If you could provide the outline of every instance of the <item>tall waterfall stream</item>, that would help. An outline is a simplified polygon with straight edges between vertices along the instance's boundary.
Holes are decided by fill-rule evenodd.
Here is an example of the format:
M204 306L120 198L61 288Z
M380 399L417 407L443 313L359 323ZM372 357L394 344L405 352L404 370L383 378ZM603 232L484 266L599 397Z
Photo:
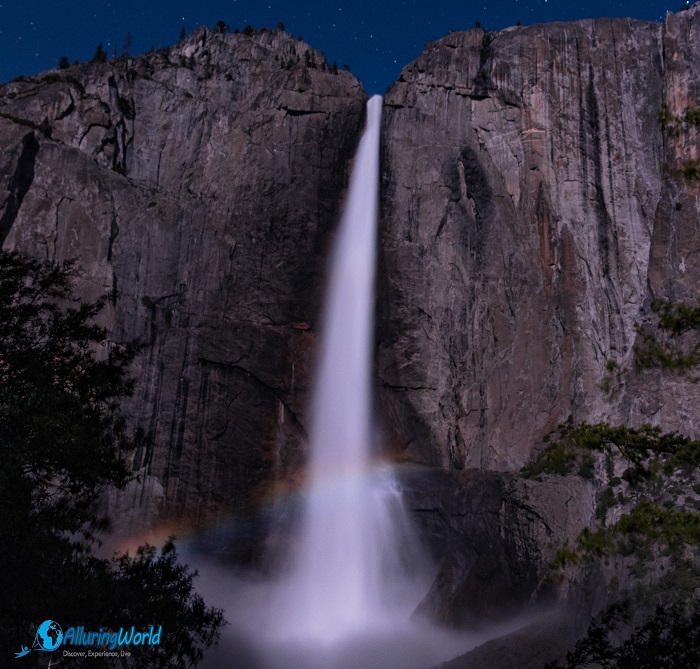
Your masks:
M354 163L347 201L336 240L325 302L311 415L312 423L305 499L297 536L284 567L275 576L249 580L232 576L219 566L198 563L202 576L198 588L210 603L223 607L231 624L224 633L220 648L207 656L203 665L206 669L426 669L466 651L484 641L483 637L446 631L413 614L429 587L433 572L410 521L390 466L382 461L373 440L372 378L374 293L379 199L379 144L383 98L374 95L367 104L367 122Z

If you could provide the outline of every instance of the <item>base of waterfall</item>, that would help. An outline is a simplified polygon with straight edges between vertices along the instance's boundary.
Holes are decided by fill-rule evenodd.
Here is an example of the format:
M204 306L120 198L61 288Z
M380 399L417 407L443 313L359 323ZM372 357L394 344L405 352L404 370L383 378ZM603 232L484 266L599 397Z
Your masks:
M254 632L249 629L237 627L235 623L225 632L218 648L209 652L202 665L203 669L303 669L414 669L427 669L463 653L478 645L477 641L458 634L441 630L426 623L408 622L401 625L358 631L329 645L308 641L278 640L261 630Z
M243 571L226 566L199 553L190 551L185 544L182 549L184 559L198 570L197 590L209 604L224 609L227 622L217 648L209 650L200 666L204 669L404 669L430 669L479 647L491 640L501 638L533 622L537 616L530 615L471 631L445 629L415 613L414 593L398 593L393 605L368 617L363 624L355 624L344 630L333 627L334 622L344 617L329 617L329 626L320 632L307 624L303 607L303 598L284 577L273 578L256 571ZM295 596L299 596L299 605L293 612L287 608ZM341 612L343 604L339 601L335 607Z
M225 609L225 616L229 624L224 629L218 647L208 651L201 665L202 669L361 669L430 669L479 647L491 640L501 638L532 622L533 617L516 619L476 631L452 630L441 628L425 619L411 615L412 611L404 611L400 618L367 621L366 626L343 635L338 633L332 641L306 637L295 638L296 627L293 623L289 628L274 622L279 616L272 597L278 594L274 582L233 574L227 569L211 563L198 562L198 590L208 602Z
M345 634L337 632L330 637L298 636L301 625L278 610L279 584L266 578L234 574L226 567L187 554L188 562L193 563L199 571L198 590L209 603L224 608L228 625L224 630L218 647L209 651L200 666L206 669L341 669L428 669L470 651L491 639L499 637L521 627L525 621L519 620L475 632L442 629L429 621L412 615L412 611L395 612L393 619L373 619Z

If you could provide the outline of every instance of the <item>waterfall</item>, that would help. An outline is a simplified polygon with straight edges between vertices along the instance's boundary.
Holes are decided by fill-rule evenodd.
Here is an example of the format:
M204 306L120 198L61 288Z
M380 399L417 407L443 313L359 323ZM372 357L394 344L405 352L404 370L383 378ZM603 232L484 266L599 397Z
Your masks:
M290 580L294 600L288 611L292 634L329 642L370 626L375 629L393 616L396 606L408 606L402 596L411 571L420 560L391 470L379 461L373 445L372 407L373 385L373 343L379 179L379 142L383 99L377 95L368 101L366 126L355 158L346 203L334 249L322 323L318 365L311 414L312 422L304 519Z
M219 649L207 659L207 669L227 669L232 666L282 669L424 669L465 651L467 641L412 615L430 585L433 573L408 516L391 466L381 460L373 435L373 324L379 190L379 142L383 99L376 95L368 101L366 126L355 157L346 203L335 242L321 324L317 367L311 410L309 455L302 517L286 568L267 578L228 582L211 563L204 568L214 601L220 596L231 624Z

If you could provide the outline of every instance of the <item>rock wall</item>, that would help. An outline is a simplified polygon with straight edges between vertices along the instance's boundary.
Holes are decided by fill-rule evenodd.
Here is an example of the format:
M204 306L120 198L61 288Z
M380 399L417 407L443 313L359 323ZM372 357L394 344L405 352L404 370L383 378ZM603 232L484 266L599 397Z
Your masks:
M699 104L697 57L700 9L667 16L664 25L623 19L606 19L513 28L494 34L478 30L452 34L432 44L407 68L385 98L383 174L382 281L380 289L378 369L381 402L388 432L406 457L442 467L513 471L521 466L544 436L564 422L654 423L697 436L698 388L690 380L658 372L624 373L610 391L610 369L631 369L637 324L649 321L651 299L668 298L697 303L699 270L694 245L699 213L698 182L674 177L673 164L698 155L697 127L672 139L657 118L664 105L673 116Z
M114 296L105 320L117 342L139 337L148 346L134 366L137 393L127 407L134 426L144 430L133 460L141 482L107 501L128 534L146 527L155 515L204 524L235 514L243 519L279 481L293 479L303 457L305 430L304 410L326 250L337 217L348 169L362 125L366 96L359 82L347 72L332 73L322 54L282 32L258 31L253 36L213 34L203 28L171 49L105 64L83 64L7 84L0 89L0 244L53 260L75 258L83 271L75 287L87 299L109 292Z

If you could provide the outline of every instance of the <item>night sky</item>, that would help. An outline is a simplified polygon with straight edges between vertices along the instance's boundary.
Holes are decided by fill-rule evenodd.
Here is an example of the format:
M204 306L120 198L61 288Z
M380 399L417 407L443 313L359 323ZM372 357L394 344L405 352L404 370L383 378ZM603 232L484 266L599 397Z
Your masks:
M132 35L131 55L177 42L183 24L188 34L201 24L212 28L222 19L233 28L246 26L275 28L282 21L286 30L324 52L329 63L335 60L339 67L347 63L370 94L381 93L398 78L401 68L419 55L426 43L456 30L472 28L477 21L490 30L499 30L520 21L524 25L536 23L608 16L626 16L660 22L667 11L678 11L682 0L485 0L305 0L281 2L277 0L133 0L111 1L101 0L0 0L0 81L5 82L19 75L30 75L56 66L60 57L65 55L72 62L89 60L100 41L109 55L122 54L128 33Z

